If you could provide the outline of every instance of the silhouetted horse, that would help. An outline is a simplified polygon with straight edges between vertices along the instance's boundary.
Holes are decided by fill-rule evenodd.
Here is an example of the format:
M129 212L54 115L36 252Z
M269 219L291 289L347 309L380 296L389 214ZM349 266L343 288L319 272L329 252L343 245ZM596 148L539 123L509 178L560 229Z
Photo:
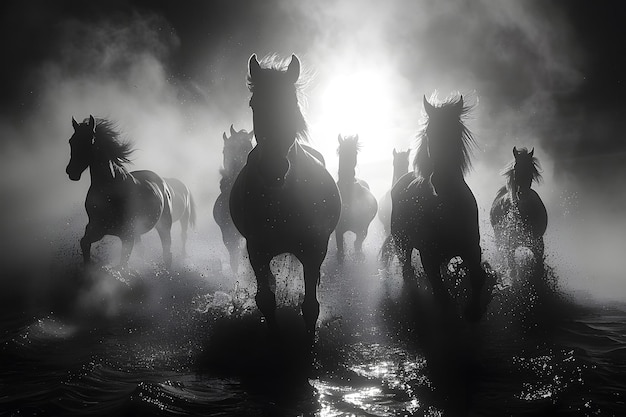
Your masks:
M531 250L538 265L543 265L544 245L543 236L547 228L548 218L546 208L538 194L531 187L533 181L539 182L541 178L538 160L534 156L534 149L529 152L526 148L513 148L514 159L502 173L507 179L506 185L500 188L493 202L490 213L490 218L494 231L498 248L503 254L506 265L513 276L517 275L515 256L516 248L525 247Z
M172 198L172 223L179 221L181 226L181 232L182 252L183 256L187 255L186 249L187 233L189 227L195 227L196 213L195 203L192 195L188 187L181 181L175 178L164 178L170 190Z
M240 262L243 243L243 238L233 223L232 218L230 213L229 202L231 190L237 176L245 164L248 153L252 150L254 133L243 130L236 131L231 124L230 129L230 137L223 133L224 148L223 149L223 167L220 171L221 176L220 185L220 193L215 202L213 209L213 217L220 228L222 233L222 240L228 251L230 266L233 273L237 274Z
M366 182L355 177L355 172L358 151L360 147L358 135L343 137L339 134L338 138L339 146L337 152L339 156L338 178L337 183L341 198L342 206L340 219L335 230L338 257L343 260L344 252L344 234L349 231L355 233L356 237L354 244L355 254L362 255L362 244L368 233L369 225L376 215L378 209L378 205Z
M303 265L305 289L302 311L308 336L313 340L319 309L316 293L320 278L320 267L326 255L329 237L337 225L341 210L341 201L335 181L318 158L300 144L307 138L307 127L299 106L297 97L300 62L294 54L286 70L277 62L267 62L267 67L262 69L255 54L249 60L248 86L252 94L250 101L257 144L250 154L231 191L230 208L233 222L246 239L249 258L257 280L256 304L266 319L271 332L276 329L275 312L276 306L275 295L269 284L274 281L270 268L272 258L283 253L293 253Z
M471 287L471 296L465 310L465 317L470 320L477 320L482 316L481 293L486 280L486 274L482 267L477 203L473 194L463 178L470 167L469 148L474 142L472 135L464 124L462 118L469 111L469 107L464 107L462 95L459 99L450 99L437 106L431 105L424 96L423 102L427 118L426 124L420 135L420 141L413 164L415 170L400 178L391 191L392 200L391 233L383 246L383 259L390 262L391 244L395 246L401 260L404 280L414 280L415 272L411 262L412 249L419 249L422 265L437 298L447 302L449 295L442 281L441 269L453 257L460 256L469 276Z
M106 235L118 236L122 242L121 266L127 265L135 241L143 234L156 227L162 243L165 264L169 267L172 259L171 248L172 203L170 190L166 182L154 172L145 170L129 172L123 165L128 162L132 150L129 143L121 141L119 135L110 121L99 119L97 123L92 116L79 125L72 117L74 133L70 139L71 157L65 171L71 180L78 181L83 173L89 166L91 178L91 184L86 196L85 205L89 220L80 243L85 264L90 263L90 249L92 243L100 240Z
M404 175L408 173L409 169L409 150L397 152L395 148L393 150L393 174L391 187L396 184L397 181ZM391 215L392 209L391 188L383 195L383 196L380 200L378 214L379 219L383 225L385 233L388 236L391 230Z

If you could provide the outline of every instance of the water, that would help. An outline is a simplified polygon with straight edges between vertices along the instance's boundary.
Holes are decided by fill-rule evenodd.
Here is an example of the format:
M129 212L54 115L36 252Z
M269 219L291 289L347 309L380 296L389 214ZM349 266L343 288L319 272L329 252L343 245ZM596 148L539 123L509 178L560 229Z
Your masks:
M543 281L510 283L502 273L485 318L478 325L470 325L459 317L457 305L444 310L432 300L426 284L405 285L396 269L387 274L377 268L374 238L364 260L348 258L342 266L333 259L333 243L323 273L319 296L322 307L316 346L311 353L304 346L303 322L299 312L302 284L298 280L292 284L286 278L300 268L283 258L276 260L279 339L270 339L253 301L254 281L249 269L236 278L221 268L218 252L196 247L188 260L179 260L168 273L159 262L157 246L146 248L145 262L134 256L130 269L121 271L105 265L115 263L109 255L113 239L94 248L102 264L87 270L82 268L72 240L57 242L56 252L35 277L19 269L5 269L0 338L0 415L78 416L82 415L351 416L626 416L626 305L585 304L566 292L549 266ZM450 290L463 299L464 287L451 281Z

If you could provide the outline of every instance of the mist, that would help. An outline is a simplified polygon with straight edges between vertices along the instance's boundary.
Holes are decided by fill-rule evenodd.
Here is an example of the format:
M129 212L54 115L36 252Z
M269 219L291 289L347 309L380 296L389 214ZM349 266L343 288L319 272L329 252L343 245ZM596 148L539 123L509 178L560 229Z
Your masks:
M260 4L253 2L191 2L187 11L159 3L152 8L147 4L125 5L115 12L92 5L84 11L56 11L51 36L39 39L46 51L29 61L15 84L29 99L25 105L17 99L0 118L0 152L4 157L0 187L11 203L3 205L0 232L5 250L1 262L16 265L35 259L47 259L60 244L78 252L78 239L87 220L83 204L90 180L87 171L79 182L72 182L65 175L73 117L80 121L90 115L112 119L135 147L131 169L150 169L165 177L178 177L192 189L199 209L198 239L219 243L218 230L211 216L212 205L219 192L219 171L222 161L222 134L233 124L236 129L253 129L245 81L248 56L276 53L287 59L293 52L300 57L309 81L302 104L314 145L326 156L328 170L337 177L337 134L359 134L362 144L356 175L367 181L378 198L392 185L392 149L415 147L415 136L423 122L422 96L460 94L474 107L468 124L478 141L468 182L478 199L486 255L493 252L492 232L488 220L489 207L497 189L505 183L499 172L512 158L512 146L534 148L543 168L544 181L537 189L549 211L546 251L564 286L602 298L622 298L626 293L620 256L625 250L626 222L620 209L624 202L624 171L615 169L624 163L624 157L605 157L614 147L605 117L578 129L580 108L574 100L583 83L589 60L559 3L527 2L330 1L300 2L277 0ZM595 154L588 154L589 131L597 135ZM44 12L55 8L39 4Z

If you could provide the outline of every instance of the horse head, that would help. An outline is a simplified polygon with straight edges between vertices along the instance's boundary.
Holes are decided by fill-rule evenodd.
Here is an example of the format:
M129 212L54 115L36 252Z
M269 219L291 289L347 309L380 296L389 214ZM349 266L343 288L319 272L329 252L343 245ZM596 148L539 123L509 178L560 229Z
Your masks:
M398 178L408 172L409 162L409 150L403 151L397 151L394 147L393 152L393 164L394 176L398 176Z
M74 132L69 141L71 152L70 160L66 168L66 172L70 179L74 181L78 181L91 162L92 152L92 145L94 145L96 124L94 117L90 115L88 121L78 124L72 116L72 123Z
M463 95L456 99L452 97L440 104L436 105L431 104L424 95L423 102L427 121L419 136L421 140L413 163L416 173L425 178L429 178L434 174L438 179L458 180L468 171L471 165L470 156L470 146L474 144L473 137L463 122L463 116L469 111L470 107L464 105Z
M271 58L264 60L265 64L262 68L254 53L249 60L248 88L252 94L249 103L253 113L253 122L255 135L257 142L257 153L261 177L275 185L280 185L289 168L289 163L286 156L297 137L304 134L306 130L306 123L299 107L297 94L299 89L297 83L300 76L300 60L293 54L290 61L285 69L283 63Z
M280 70L278 66L274 67L262 68L254 54L249 61L249 84L252 95L249 103L253 113L253 123L258 145L262 147L267 147L280 154L285 155L294 142L297 134L302 130L302 116L298 104L296 83L300 74L300 60L293 54L290 62L285 70Z
M513 150L514 159L509 181L511 186L510 187L514 196L518 196L527 192L531 187L533 180L539 180L540 176L537 159L534 156L534 148L529 151L525 147L518 149L514 145Z
M224 145L223 150L223 164L225 172L234 175L238 174L238 173L245 164L248 153L252 150L253 147L252 140L254 136L254 131L248 132L244 129L236 131L231 123L230 130L230 136L227 136L225 131L223 134Z

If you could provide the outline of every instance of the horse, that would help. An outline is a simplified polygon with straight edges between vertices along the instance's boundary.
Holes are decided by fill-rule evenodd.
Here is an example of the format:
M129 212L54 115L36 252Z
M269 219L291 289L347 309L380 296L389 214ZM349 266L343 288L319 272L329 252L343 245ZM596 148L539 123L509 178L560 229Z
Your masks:
M107 235L117 236L121 239L122 247L120 266L127 266L135 242L144 233L156 228L162 243L164 263L169 269L172 259L171 249L172 197L170 188L163 178L151 171L144 170L129 172L123 164L130 162L129 156L133 151L130 142L123 141L112 122L105 119L96 120L91 116L80 124L72 118L74 132L69 140L71 155L66 172L71 181L78 181L85 170L90 168L91 184L86 196L85 206L89 221L80 242L84 264L91 264L90 248L92 244Z
M335 231L338 259L344 259L344 234L349 231L355 233L356 237L354 244L354 250L358 256L362 255L362 244L368 233L368 229L378 210L378 204L368 185L365 181L355 177L355 170L357 162L357 156L360 146L358 135L342 137L338 135L339 146L337 152L339 156L338 177L337 183L342 203L341 215Z
M248 154L253 148L254 131L248 132L244 129L236 131L231 123L230 130L230 137L223 131L223 168L219 170L221 175L220 186L220 192L214 204L213 211L213 215L214 219L220 228L223 242L229 254L229 259L231 270L234 274L238 273L239 265L241 261L243 244L243 237L239 232L233 223L230 212L229 203L231 190L237 176L245 164Z
M270 262L275 256L285 253L291 253L302 263L304 274L305 293L301 309L304 320L307 339L313 344L316 324L319 314L319 304L316 293L320 278L320 267L326 256L330 236L338 223L341 211L341 199L335 181L321 160L301 143L308 139L308 129L298 101L298 93L301 89L300 61L294 54L287 66L273 58L266 58L263 68L254 53L249 59L247 83L252 96L249 103L253 114L253 125L257 143L248 156L247 161L234 183L230 197L230 211L234 224L246 240L246 247L257 282L256 304L266 320L270 333L275 334L277 330L275 315L276 301L271 286L275 279L270 269Z
M194 200L190 190L183 182L176 178L164 178L165 181L170 189L172 201L172 223L180 222L181 230L182 253L183 257L187 255L186 247L188 227L194 228L196 220L196 209Z
M390 234L392 205L391 196L391 189L399 179L399 178L408 173L409 169L409 150L405 151L397 151L394 147L393 152L393 174L391 188L381 197L379 205L378 218L383 225L386 237Z
M384 262L390 262L392 253L397 253L402 264L402 272L405 283L415 279L415 271L411 262L412 249L418 249L423 268L436 298L446 305L450 296L443 283L441 269L454 257L460 256L470 281L471 294L463 314L468 321L478 321L485 310L481 292L486 283L487 275L481 264L482 251L480 245L478 209L475 197L464 178L471 166L471 148L475 143L473 136L464 123L464 117L472 107L463 104L463 97L451 97L436 105L431 104L424 95L423 103L427 119L425 125L418 135L419 143L413 163L413 170L400 178L391 190L392 203L391 232L384 242L382 252Z
M543 264L544 252L544 243L543 236L547 228L548 220L547 210L539 195L531 188L532 182L541 182L540 165L534 154L534 148L530 151L526 148L513 147L514 160L506 167L502 174L507 178L506 185L500 188L493 202L490 212L490 219L495 235L497 245L505 260L506 266L515 278L518 274L515 258L516 248L525 247L531 251L538 265Z

